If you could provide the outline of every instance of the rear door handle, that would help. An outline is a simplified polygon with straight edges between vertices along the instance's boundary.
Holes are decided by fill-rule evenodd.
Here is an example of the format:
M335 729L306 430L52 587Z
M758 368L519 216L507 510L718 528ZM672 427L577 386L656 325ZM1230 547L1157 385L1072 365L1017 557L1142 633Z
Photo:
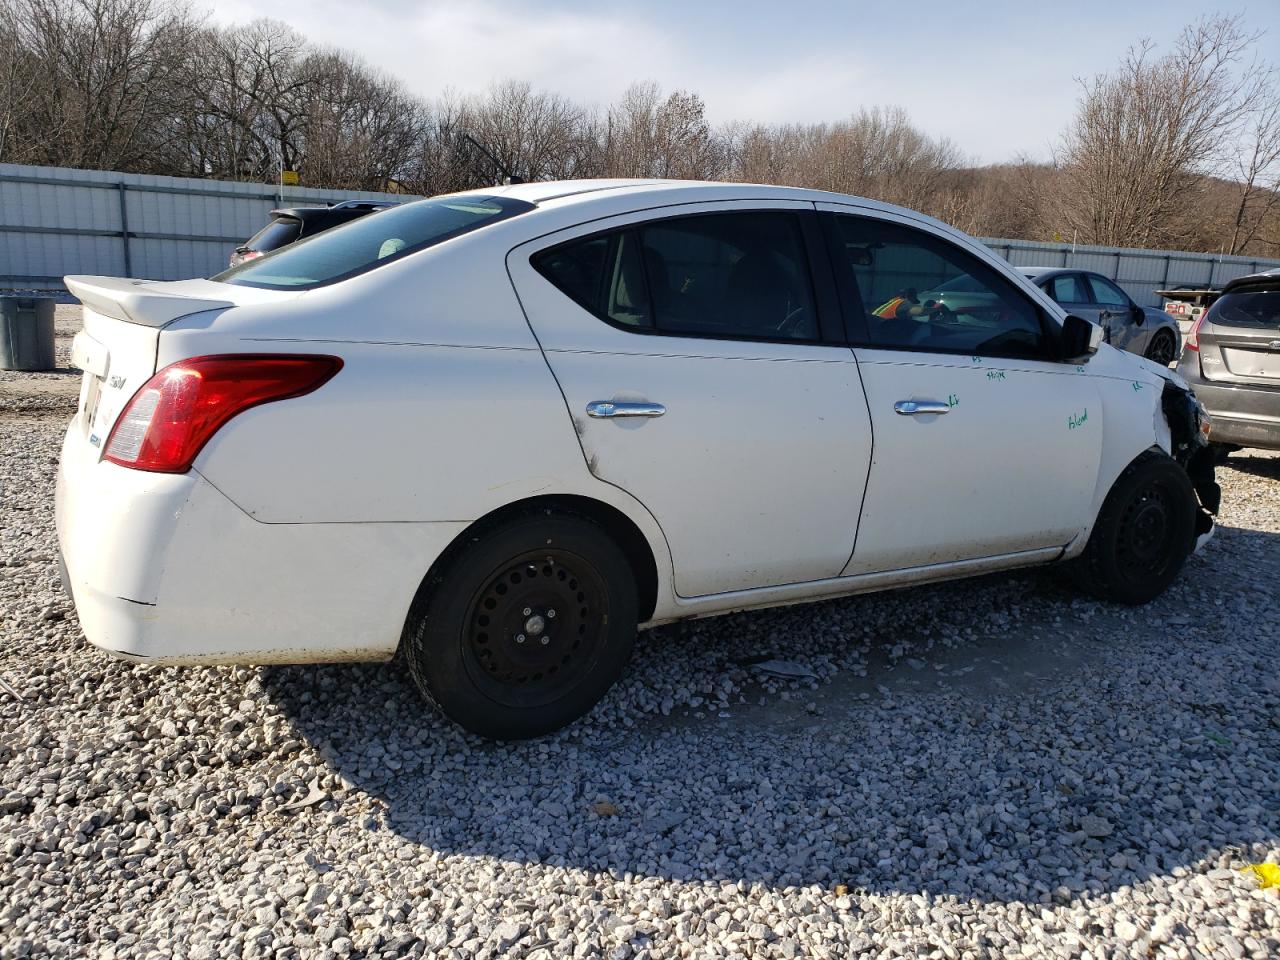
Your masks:
M905 416L913 416L929 414L947 414L951 408L949 403L943 401L927 400L905 400L894 403L894 413Z
M587 415L592 418L604 419L632 417L654 418L663 416L667 410L662 403L642 402L594 401L587 404L586 409Z

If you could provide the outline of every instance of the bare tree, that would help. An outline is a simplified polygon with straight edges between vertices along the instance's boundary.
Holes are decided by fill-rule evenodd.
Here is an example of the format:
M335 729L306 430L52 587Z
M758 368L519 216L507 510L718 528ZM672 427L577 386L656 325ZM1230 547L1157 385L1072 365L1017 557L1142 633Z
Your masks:
M1089 242L1135 247L1174 242L1186 234L1182 215L1202 176L1222 171L1265 90L1265 73L1258 63L1246 59L1258 36L1246 32L1239 17L1217 17L1203 20L1184 29L1171 52L1157 57L1149 40L1132 47L1118 72L1086 82L1078 112L1062 143L1059 159L1070 177L1061 212L1067 225Z
M1260 238L1260 233L1268 223L1280 213L1280 92L1273 78L1264 96L1260 97L1243 145L1245 149L1236 161L1236 179L1239 185L1239 195L1232 224L1232 235L1226 251L1235 255Z
M867 109L839 123L731 129L732 178L747 181L781 183L867 196L941 214L945 193L959 188L953 175L962 163L960 153L948 140L933 138L912 125L903 109Z
M0 162L21 162L33 158L33 144L22 135L28 132L25 122L27 107L39 75L38 64L23 43L17 27L20 12L14 0L0 0Z
M10 136L19 129L38 146L34 153L39 162L91 168L137 169L147 167L154 144L154 134L162 127L188 38L195 28L184 7L153 0L11 0L12 34L34 71L27 77L19 123L11 125Z
M713 130L705 118L705 105L698 95L684 91L675 91L664 97L656 83L637 83L629 88L618 103L610 107L606 123L604 152L606 169L611 176L674 179L721 179L728 169L728 153L724 141Z
M426 110L422 102L410 96L397 81L375 73L357 59L341 53L313 54L300 68L311 80L306 110L302 168L307 181L345 189L385 190L407 179L418 146L425 134Z
M502 170L525 179L566 179L594 174L598 147L593 119L590 111L559 95L534 91L527 82L508 81L494 85L485 96L464 102L460 112L460 133L465 132L482 144L497 160Z

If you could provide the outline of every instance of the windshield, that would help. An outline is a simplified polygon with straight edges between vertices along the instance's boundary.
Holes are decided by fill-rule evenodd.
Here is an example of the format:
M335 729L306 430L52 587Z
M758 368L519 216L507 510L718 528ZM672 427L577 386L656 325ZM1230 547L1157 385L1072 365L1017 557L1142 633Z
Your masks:
M222 282L271 289L306 289L337 282L451 238L533 209L533 204L509 198L489 196L444 196L410 203L375 213L282 248L218 274L211 279Z
M268 252L293 242L297 239L301 231L301 223L298 219L291 217L280 217L273 220L244 244L244 249L262 252Z

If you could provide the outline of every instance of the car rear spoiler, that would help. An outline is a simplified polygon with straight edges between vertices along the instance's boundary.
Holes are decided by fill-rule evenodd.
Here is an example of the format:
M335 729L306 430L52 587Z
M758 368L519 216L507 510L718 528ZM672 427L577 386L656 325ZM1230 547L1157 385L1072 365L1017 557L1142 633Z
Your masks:
M209 299L170 289L173 285L164 282L95 276L66 276L64 281L69 291L87 307L100 314L130 323L157 328L161 327L181 317L204 311L230 308L236 304L228 300Z

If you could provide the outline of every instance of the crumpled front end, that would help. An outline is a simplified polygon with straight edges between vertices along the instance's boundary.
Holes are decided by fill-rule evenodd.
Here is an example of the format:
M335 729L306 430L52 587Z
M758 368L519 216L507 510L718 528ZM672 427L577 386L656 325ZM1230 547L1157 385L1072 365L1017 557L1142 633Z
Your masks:
M1211 537L1214 527L1214 519L1220 509L1221 491L1215 476L1215 457L1209 445L1212 421L1205 408L1189 387L1167 379L1162 393L1161 408L1170 429L1171 455L1187 472L1199 500L1196 521L1197 550Z

